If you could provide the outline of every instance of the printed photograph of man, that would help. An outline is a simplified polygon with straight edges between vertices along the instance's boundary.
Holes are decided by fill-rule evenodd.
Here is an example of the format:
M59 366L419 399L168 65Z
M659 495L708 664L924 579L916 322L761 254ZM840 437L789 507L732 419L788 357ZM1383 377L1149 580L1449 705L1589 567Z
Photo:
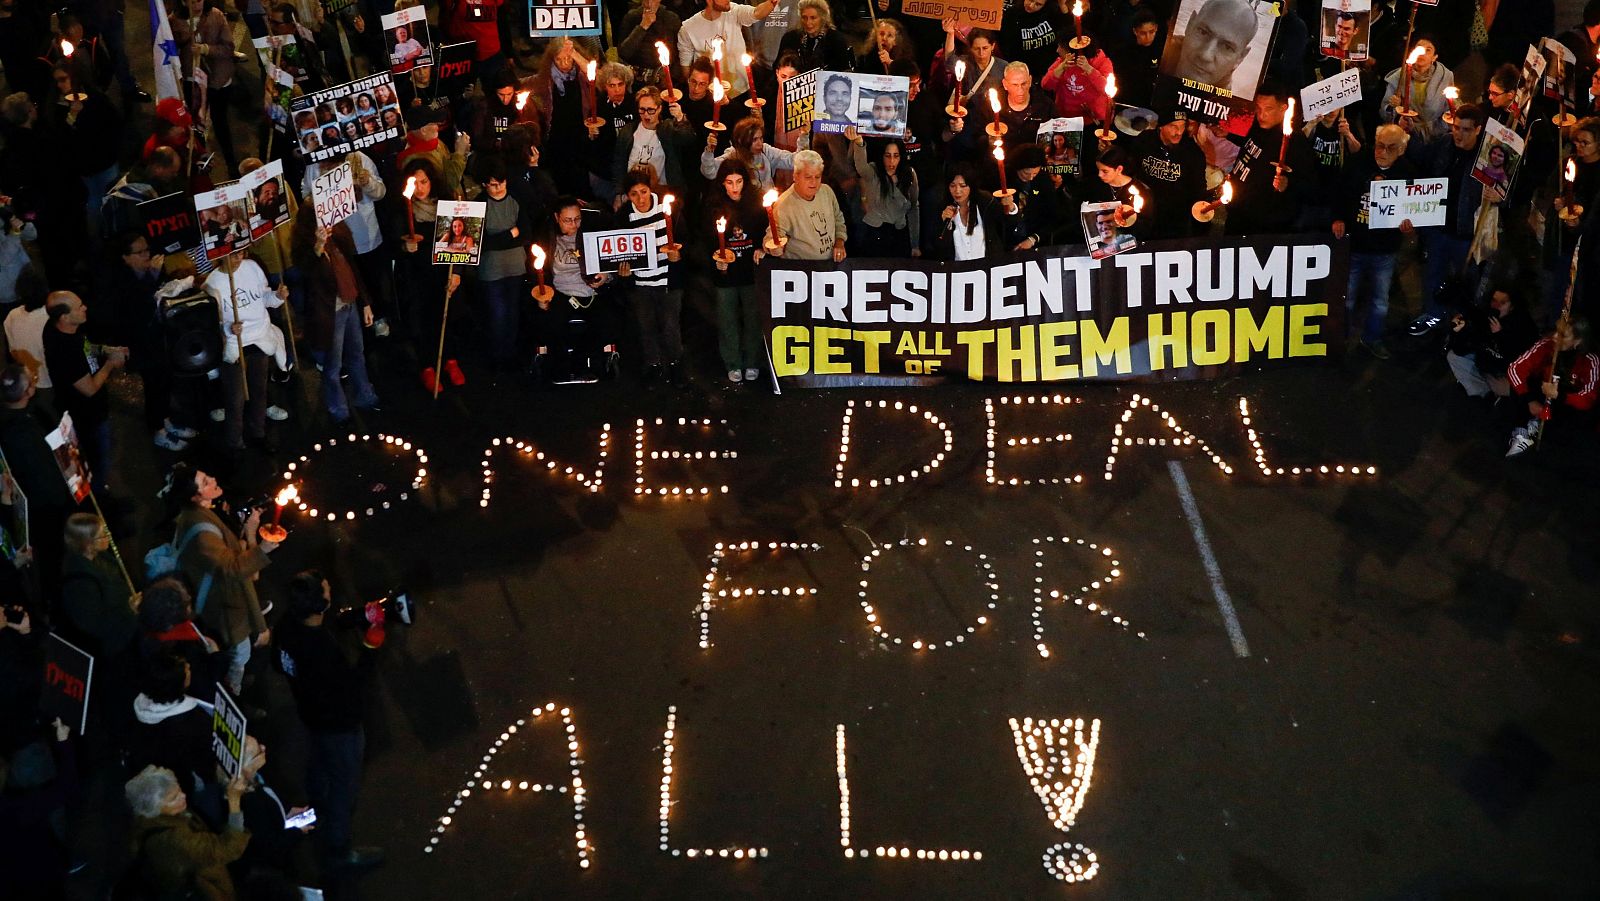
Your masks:
M902 97L895 93L880 93L863 90L859 105L863 123L858 125L858 129L862 134L872 136L902 136L905 130L905 115L902 109Z
M1160 70L1163 74L1230 91L1235 97L1246 100L1252 99L1263 69L1274 22L1266 10L1271 4L1261 3L1261 10L1250 0L1182 0L1174 19L1173 29L1162 57Z
M1356 61L1365 60L1368 56L1368 34L1371 10L1364 3L1352 3L1348 0L1327 0L1322 10L1320 43L1322 55L1332 58Z
M836 126L822 131L841 131L845 126L857 124L851 112L851 103L854 93L854 87L849 76L840 74L830 74L824 83L822 94L822 115L814 120L814 122Z

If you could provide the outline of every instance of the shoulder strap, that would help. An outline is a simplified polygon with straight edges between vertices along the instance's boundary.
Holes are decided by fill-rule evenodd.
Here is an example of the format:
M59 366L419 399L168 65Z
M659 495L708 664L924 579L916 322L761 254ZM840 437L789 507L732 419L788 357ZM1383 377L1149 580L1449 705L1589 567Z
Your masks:
M209 532L222 538L222 532L214 525L208 522L201 521L196 523L183 533L180 540L175 543L176 554L181 557L183 552L197 535L202 532Z

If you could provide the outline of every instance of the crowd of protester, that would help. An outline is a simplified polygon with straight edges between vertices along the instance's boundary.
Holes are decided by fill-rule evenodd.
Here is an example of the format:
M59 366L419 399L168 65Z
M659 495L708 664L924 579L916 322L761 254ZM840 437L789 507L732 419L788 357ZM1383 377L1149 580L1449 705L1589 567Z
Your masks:
M238 511L214 475L196 466L193 443L270 458L291 415L290 380L320 379L321 423L377 414L381 396L543 380L635 379L649 390L685 390L693 381L682 329L686 304L704 296L728 390L769 379L755 279L762 257L840 262L852 256L974 261L1086 242L1078 210L1088 202L1143 206L1130 229L1140 241L1321 232L1350 242L1345 324L1352 344L1386 360L1393 344L1439 349L1464 394L1495 410L1515 456L1554 436L1590 432L1599 370L1591 332L1600 244L1600 0L1587 2L1580 21L1556 23L1550 3L1453 2L1416 8L1404 0L1374 0L1359 102L1311 121L1293 120L1282 167L1270 166L1299 89L1345 68L1318 51L1319 4L1287 3L1250 113L1206 124L1153 100L1171 0L1090 0L1079 23L1061 0L1012 0L994 31L901 14L899 1L766 0L759 4L654 0L609 4L602 38L528 40L528 7L503 0L429 0L434 42L471 42L473 77L448 83L428 64L394 74L405 138L316 164L264 114L265 73L252 39L293 34L301 49L298 95L390 67L378 18L422 0L360 0L331 15L315 0L165 0L186 96L152 98L139 83L150 63L129 50L121 2L65 0L64 9L0 0L0 307L6 351L0 378L0 446L7 463L4 504L20 489L31 509L27 547L7 535L0 608L0 870L24 897L47 896L85 866L59 815L75 807L84 752L125 781L128 846L110 880L118 897L257 897L378 864L381 852L353 846L351 818L361 769L361 681L372 654L332 628L333 592L319 573L271 574L273 543L258 536L260 510ZM106 522L69 491L45 436L69 412L98 494L114 469L111 386L136 375L144 432L163 457L165 566L119 568ZM161 252L143 228L138 203L177 192L202 193L278 160L289 174L291 223L222 260ZM211 748L211 702L219 685L249 707L257 674L270 665L287 677L312 746L304 798L287 798L261 776L267 749L252 737L238 777L220 772ZM778 147L782 81L813 69L901 76L910 82L903 137L818 133ZM106 679L87 737L37 718L38 659L47 628L94 654ZM1374 179L1447 178L1450 200L1443 226L1369 229L1366 194ZM1520 120L1511 103L1526 46L1553 35L1576 56L1578 95L1571 125L1542 90ZM480 266L432 265L440 201L484 200ZM645 229L660 249L659 265L585 275L583 234L608 227ZM1528 144L1517 180L1490 186L1471 175L1490 119L1522 129ZM356 212L330 229L318 224L308 192L319 173L344 161L355 173ZM173 317L198 306L217 350L212 378L186 371L174 355ZM1037 132L1056 116L1088 120L1076 174L1050 170ZM385 384L366 365L373 342L385 342L411 373ZM1000 192L985 109L994 89L1009 192ZM315 830L284 829L294 799L316 804ZM1421 274L1402 318L1389 310L1405 268ZM1227 189L1230 201L1207 223L1190 212ZM1095 125L1115 121L1115 140L1093 138ZM1576 178L1560 182L1556 160L1572 160ZM711 51L723 49L721 89Z

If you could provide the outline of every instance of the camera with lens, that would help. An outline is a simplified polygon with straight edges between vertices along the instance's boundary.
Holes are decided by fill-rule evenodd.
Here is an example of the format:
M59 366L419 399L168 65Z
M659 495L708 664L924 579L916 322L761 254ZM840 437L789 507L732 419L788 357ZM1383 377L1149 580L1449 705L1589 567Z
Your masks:
M345 627L363 628L365 632L363 641L366 646L374 649L382 646L386 639L386 630L389 625L396 624L409 626L414 622L415 605L408 592L393 592L382 598L359 605L341 609L333 618L336 623Z

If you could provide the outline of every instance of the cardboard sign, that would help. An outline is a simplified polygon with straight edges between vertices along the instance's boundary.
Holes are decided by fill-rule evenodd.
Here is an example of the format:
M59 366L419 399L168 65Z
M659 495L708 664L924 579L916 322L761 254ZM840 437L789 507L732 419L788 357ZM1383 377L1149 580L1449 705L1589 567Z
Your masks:
M200 232L191 195L179 191L139 203L136 208L141 220L143 230L152 252L171 255L197 249L201 244Z
M356 191L351 167L347 161L323 173L313 181L313 200L316 219L319 226L330 228L355 213L357 206Z
M433 257L434 264L447 264L475 266L480 262L482 236L486 211L486 201L446 201L442 200L437 203Z
M624 262L634 269L654 269L660 265L655 231L642 229L619 229L613 230L584 232L583 262L584 274L616 273Z
M1576 80L1578 72L1577 61L1573 51L1555 38L1545 36L1540 43L1540 50L1546 62L1544 80L1544 96L1549 99L1560 100L1564 107L1569 107L1575 104L1577 100Z
M305 160L318 162L342 157L355 150L400 148L406 129L390 73L384 72L296 98L293 105L297 149Z
M433 51L429 33L425 7L419 5L402 9L381 17L385 44L389 57L391 72L397 74L409 72L412 68L431 66L433 62Z
M252 242L248 194L242 182L235 182L194 197L194 201L203 251L207 260L214 261L248 247Z
M283 172L282 160L274 160L242 177L239 182L245 191L249 205L249 223L252 240L258 239L289 221L288 188Z
M817 73L814 85L812 131L819 134L841 134L846 127L854 126L861 135L900 138L905 134L909 92L909 77L822 71Z
M0 451L0 506L6 507L8 514L0 524L0 555L7 561L14 561L17 551L30 546L28 499L16 481L4 454Z
M46 442L51 449L59 469L75 501L80 503L89 497L91 487L89 473L80 451L80 445L70 413L63 414L58 426L46 435ZM90 373L97 372L101 363L97 354L90 354ZM85 341L85 353L89 354L89 345Z
M81 735L86 731L95 660L93 656L53 632L47 636L44 651L44 670L43 689L40 700L40 710L48 717L58 717Z
M472 41L443 45L438 48L437 60L433 77L439 91L449 96L459 97L465 93L472 83L474 74L475 54L475 45Z
M1473 177L1488 187L1509 194L1511 183L1525 152L1525 141L1517 132L1491 118L1485 121L1485 133L1473 171Z
M601 0L529 0L530 22L530 36L534 38L564 36L599 35L602 31L602 11Z
M1367 60L1369 53L1371 9L1371 0L1323 0L1321 12L1321 31L1319 43L1322 55L1332 58L1353 61Z
M1304 121L1308 121L1358 102L1361 98L1360 70L1350 69L1302 88L1300 95Z
M781 84L779 116L775 124L775 129L778 133L775 144L784 149L793 150L798 149L800 137L809 131L815 102L815 85L820 69L814 69L784 80Z
M1397 228L1407 221L1415 228L1445 225L1449 178L1427 178L1411 180L1378 180L1370 183L1367 199L1369 230Z
M242 711L223 687L219 685L216 690L213 712L212 736L213 752L219 764L230 780L237 777L242 768L247 721Z
M953 17L958 25L996 29L1000 26L1005 0L904 0L901 11L905 14L940 21Z

